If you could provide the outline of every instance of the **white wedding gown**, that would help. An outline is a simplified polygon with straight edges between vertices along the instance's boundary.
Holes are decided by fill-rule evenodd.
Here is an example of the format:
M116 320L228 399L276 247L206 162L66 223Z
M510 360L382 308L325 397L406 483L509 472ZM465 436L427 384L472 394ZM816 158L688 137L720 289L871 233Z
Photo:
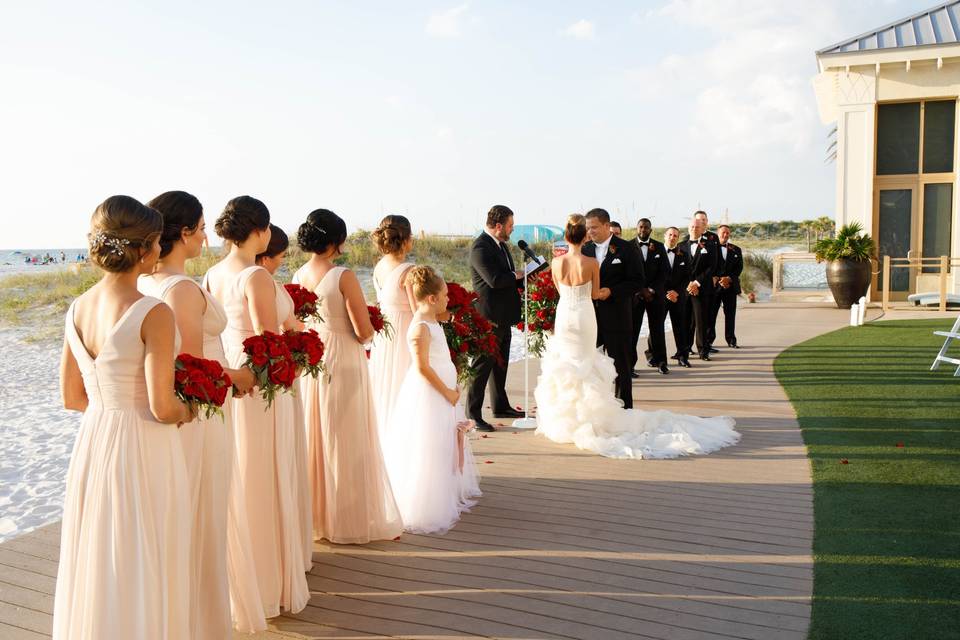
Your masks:
M556 442L574 444L579 448L608 457L641 459L678 457L684 455L709 453L737 442L741 435L734 430L734 420L729 417L704 418L665 411L624 410L613 391L616 374L613 360L596 348L597 324L591 294L592 282L576 286L559 285L560 298L555 319L555 334L549 338L541 363L541 373L535 392L537 408L537 432Z

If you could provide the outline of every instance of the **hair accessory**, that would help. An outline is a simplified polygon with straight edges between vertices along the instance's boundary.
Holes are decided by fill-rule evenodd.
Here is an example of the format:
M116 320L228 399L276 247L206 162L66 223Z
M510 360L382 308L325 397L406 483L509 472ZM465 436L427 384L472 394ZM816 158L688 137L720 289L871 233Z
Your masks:
M326 230L322 227L308 220L306 223L307 225L312 227L324 234L326 234Z
M110 252L121 257L124 255L124 247L130 245L130 240L127 239L110 236L102 232L99 232L90 237L91 249L97 250L105 246L109 248Z

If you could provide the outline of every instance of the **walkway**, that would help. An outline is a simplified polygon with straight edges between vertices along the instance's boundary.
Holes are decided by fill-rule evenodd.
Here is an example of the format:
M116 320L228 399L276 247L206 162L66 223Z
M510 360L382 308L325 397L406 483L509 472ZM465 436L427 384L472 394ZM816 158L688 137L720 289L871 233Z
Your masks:
M317 545L310 582L313 598L304 612L274 620L265 638L549 638L746 639L765 640L806 638L812 585L812 502L809 468L793 411L772 371L772 360L784 347L846 324L848 311L796 305L749 305L740 310L741 351L723 350L713 361L661 376L647 369L633 390L638 406L701 414L735 416L743 436L741 444L709 456L666 461L608 460L526 433L506 429L474 442L485 494L479 506L444 537L403 535L403 540L360 547ZM57 561L58 523L0 545L0 638L49 638ZM522 402L522 366L511 367L512 399Z

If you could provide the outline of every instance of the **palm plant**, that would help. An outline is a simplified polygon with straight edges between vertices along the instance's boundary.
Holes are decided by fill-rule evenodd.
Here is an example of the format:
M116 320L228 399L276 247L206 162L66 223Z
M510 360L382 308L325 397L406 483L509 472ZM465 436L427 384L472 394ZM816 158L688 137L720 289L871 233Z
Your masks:
M815 256L818 262L826 261L849 260L861 262L869 260L874 256L875 248L873 239L867 234L862 233L863 229L860 223L854 222L842 226L834 238L824 238L818 241L814 249Z

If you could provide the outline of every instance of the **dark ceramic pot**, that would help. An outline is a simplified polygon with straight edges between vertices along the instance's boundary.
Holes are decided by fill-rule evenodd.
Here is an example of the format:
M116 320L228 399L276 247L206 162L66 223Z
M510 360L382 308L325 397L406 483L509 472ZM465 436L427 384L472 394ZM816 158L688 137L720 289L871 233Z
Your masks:
M870 260L860 261L842 259L835 261L828 261L826 267L826 280L838 307L848 309L867 293L871 280L871 264Z

